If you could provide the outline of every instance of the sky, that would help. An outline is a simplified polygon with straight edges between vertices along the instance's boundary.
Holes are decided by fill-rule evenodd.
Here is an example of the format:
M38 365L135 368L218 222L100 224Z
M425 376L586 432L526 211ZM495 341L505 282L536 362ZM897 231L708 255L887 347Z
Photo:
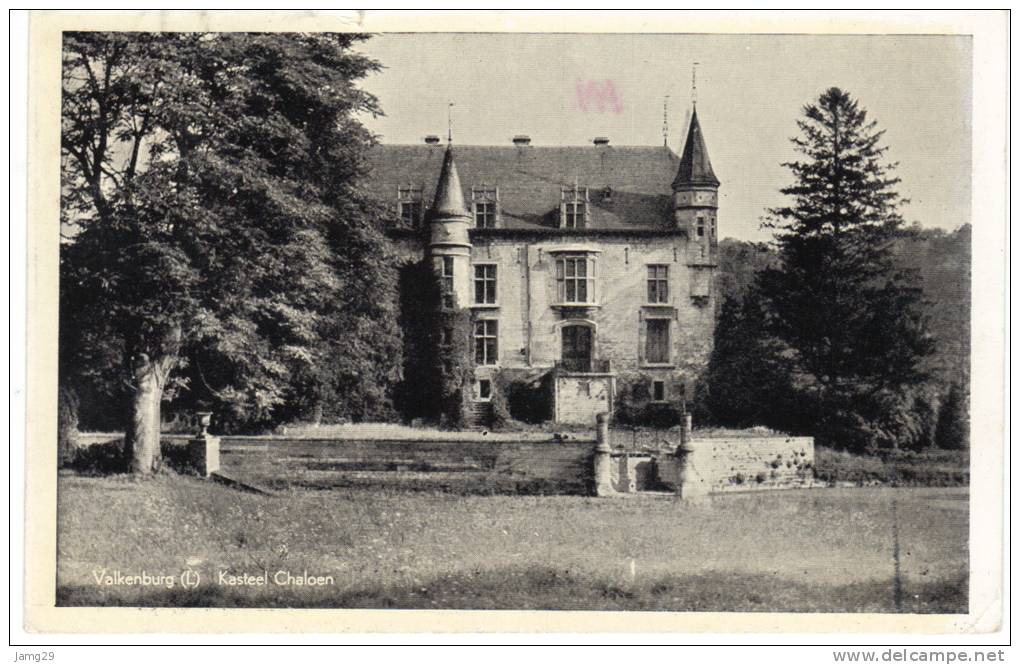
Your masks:
M612 145L663 145L663 102L668 94L668 145L679 154L692 101L692 63L697 65L697 110L714 169L720 180L719 236L751 240L767 240L770 232L759 227L766 208L783 202L779 189L792 181L782 162L796 157L788 140L797 133L796 122L804 106L833 85L849 91L885 131L888 161L898 162L899 192L911 201L901 209L907 222L951 230L971 220L971 40L965 36L697 35L691 34L388 33L374 36L358 48L381 63L385 69L364 79L361 87L377 96L386 116L363 120L383 143L419 143L428 133L445 136L450 101L455 143L470 145L508 145L515 134L530 135L533 145L589 145L594 136L608 136Z

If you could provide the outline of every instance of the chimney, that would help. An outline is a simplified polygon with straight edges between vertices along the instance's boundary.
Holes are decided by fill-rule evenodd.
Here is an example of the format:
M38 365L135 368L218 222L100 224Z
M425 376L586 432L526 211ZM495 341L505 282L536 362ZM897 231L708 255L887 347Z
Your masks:
M438 145L440 142L440 137L437 135L429 135L424 138L424 143L431 145Z
M599 146L603 146L608 145L610 141L608 137L601 136L593 138L594 145Z
M515 135L512 140L513 144L519 146L526 146L530 145L531 140L530 136L524 135Z

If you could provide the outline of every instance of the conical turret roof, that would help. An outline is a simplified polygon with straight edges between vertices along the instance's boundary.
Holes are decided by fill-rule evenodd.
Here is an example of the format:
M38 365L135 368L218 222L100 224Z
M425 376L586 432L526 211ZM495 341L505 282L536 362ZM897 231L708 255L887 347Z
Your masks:
M695 107L692 115L690 125L677 174L672 184L673 190L683 186L700 185L718 187L720 183L713 171Z
M462 188L453 155L453 147L451 143L447 146L436 189L436 193L431 211L431 215L435 218L452 217L471 217L465 203Z

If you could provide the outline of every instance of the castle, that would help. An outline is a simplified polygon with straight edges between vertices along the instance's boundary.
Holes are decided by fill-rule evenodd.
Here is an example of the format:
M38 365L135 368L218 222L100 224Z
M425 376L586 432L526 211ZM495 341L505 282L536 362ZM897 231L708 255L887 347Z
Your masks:
M427 256L442 286L444 308L470 310L474 370L472 401L479 419L504 382L495 380L502 374L543 388L548 398L548 418L563 423L592 423L597 412L613 412L622 396L630 405L674 404L692 390L711 353L715 316L714 274L716 270L718 183L695 108L680 158L668 147L615 146L601 137L582 147L541 147L518 135L508 146L443 146L438 136L428 136L422 145L379 145L371 155L370 191L392 205L393 219L389 234L402 259L411 262Z

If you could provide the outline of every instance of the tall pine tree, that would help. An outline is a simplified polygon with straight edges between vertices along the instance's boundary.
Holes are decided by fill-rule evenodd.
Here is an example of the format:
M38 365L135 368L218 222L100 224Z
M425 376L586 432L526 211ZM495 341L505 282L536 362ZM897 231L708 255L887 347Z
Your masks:
M770 210L770 224L773 228L781 265L761 272L760 287L771 314L770 329L793 351L799 384L811 393L816 407L814 419L835 438L863 413L879 418L869 397L896 391L922 381L918 360L932 351L932 341L925 331L919 291L909 275L895 271L890 247L904 225L898 209L903 200L894 188L900 180L892 174L896 165L883 161L887 148L881 144L883 133L853 98L843 90L831 87L814 103L807 105L797 124L801 134L791 140L802 159L785 163L795 182L781 191L791 200L787 205Z

